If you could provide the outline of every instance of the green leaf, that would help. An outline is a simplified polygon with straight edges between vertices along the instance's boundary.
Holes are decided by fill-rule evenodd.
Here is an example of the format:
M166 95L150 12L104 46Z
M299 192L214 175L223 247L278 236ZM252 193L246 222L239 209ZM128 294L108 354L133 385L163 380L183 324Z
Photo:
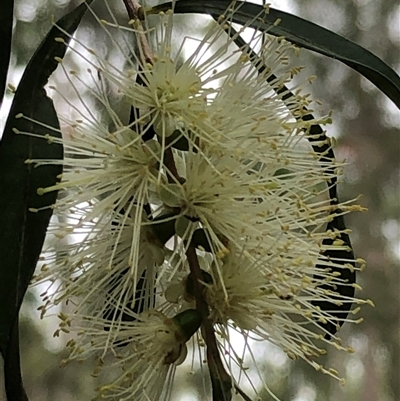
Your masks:
M47 165L38 167L24 162L28 159L45 159L62 160L63 150L61 145L45 139L45 135L60 136L58 119L52 101L47 97L44 89L49 77L58 65L53 57L63 57L67 46L54 38L61 37L68 43L69 37L57 27L53 27L40 46L27 66L15 95L0 144L0 186L2 193L0 200L0 219L1 223L0 240L1 259L0 264L0 350L8 367L5 377L8 401L27 399L22 384L19 362L18 327L18 314L21 303L34 271L41 251L52 210L50 206L55 202L57 193L53 192L40 196L36 193L38 188L54 185L63 167L56 165ZM87 7L83 4L56 23L69 34L75 31ZM54 128L54 130L47 129L24 118L17 118L18 113ZM30 132L37 137L15 133L15 129L21 132ZM43 209L37 212L31 209Z
M203 229L196 229L193 234L191 239L192 245L196 247L196 248L201 247L207 252L212 252L212 248L208 240L208 238L206 234Z
M17 318L13 327L8 344L5 357L4 355L4 377L5 389L8 401L29 401L24 388L20 371L21 371L20 364L19 335L19 322Z
M0 36L1 40L0 57L0 107L2 102L5 90L9 63L10 59L11 49L12 29L13 21L13 14L14 0L3 0L2 2L0 16Z
M354 270L355 262L344 262L347 260L354 260L354 255L351 244L349 235L343 232L334 240L341 240L348 249L328 249L322 253L326 260L332 260L341 267L331 267L331 271L339 273L338 277L343 283L343 285L336 285L335 288L331 285L327 284L321 285L319 288L335 292L339 294L337 301L342 301L344 297L353 298L355 293L355 287L351 285L356 283L356 271ZM352 307L352 302L346 302L338 304L331 301L317 301L313 300L312 304L324 311L328 311L336 323L328 322L319 324L325 331L325 338L330 339L344 323L343 319L346 319ZM346 230L345 222L343 215L335 216L341 210L337 210L333 215L334 217L332 221L328 223L327 230L334 232L342 231ZM325 238L322 243L325 246L331 246L335 241L330 238ZM322 264L317 264L316 267L322 270L326 269L326 266ZM320 278L318 274L314 274L315 279ZM335 294L330 296L333 301L335 298Z
M176 219L181 211L177 208L163 215L157 217L152 220L153 224L151 226L155 235L160 242L164 245L175 233L175 225Z
M289 41L299 46L341 61L361 74L369 80L391 99L400 110L400 77L386 64L371 52L343 37L316 24L291 14L271 8L266 15L262 6L247 2L235 1L236 10L232 18L233 22L248 26L276 36L283 36ZM231 0L181 0L175 3L174 13L195 13L208 14L216 18L225 13L231 4ZM168 2L157 6L147 12L151 14L172 9L172 3ZM275 26L276 20L280 20L279 24Z
M169 139L169 143L173 148L184 151L188 151L189 149L189 142L187 138L178 130L175 130L168 139Z
M35 268L44 239L48 222L52 213L51 208L37 213L29 211L30 207L38 209L52 205L55 201L56 192L41 196L37 195L37 189L55 184L56 178L61 172L61 167L50 165L35 168L33 164L25 165L25 160L34 158L55 159L62 159L62 145L50 143L41 138L15 134L12 130L16 126L20 131L31 132L41 136L50 133L46 129L22 119L18 120L13 117L19 112L24 111L25 115L38 119L58 129L59 125L51 100L47 98L43 89L35 85L35 80L27 68L27 73L21 82L13 103L0 146L0 186L3 190L0 199L0 219L2 223L2 229L0 233L0 246L2 257L0 263L0 304L2 309L0 316L0 350L4 355L7 345L9 332L17 315L23 297Z

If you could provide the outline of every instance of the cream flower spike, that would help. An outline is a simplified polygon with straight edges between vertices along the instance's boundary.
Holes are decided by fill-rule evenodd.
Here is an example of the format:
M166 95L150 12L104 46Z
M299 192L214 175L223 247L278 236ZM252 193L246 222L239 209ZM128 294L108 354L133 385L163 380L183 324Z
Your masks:
M98 399L106 399L123 401L134 400L145 401L150 400L167 399L170 394L176 367L184 361L187 355L186 343L198 329L201 323L201 315L195 310L189 309L169 318L157 310L151 309L135 316L135 321L122 323L111 339L114 345L114 349L104 351L104 344L111 340L103 326L112 331L106 320L101 321L88 316L81 316L78 325L71 324L66 314L60 314L59 318L72 329L78 331L79 341L71 339L67 345L70 352L70 357L62 362L66 364L75 359L84 360L89 356L95 356L98 362L94 374L111 372L115 378L115 372L120 371L113 381L98 388Z
M337 372L323 367L313 359L324 353L327 345L349 351L335 332L331 339L324 339L326 322L337 328L344 321L359 322L334 313L336 305L370 303L337 292L337 288L356 287L342 278L340 272L358 269L347 244L339 237L348 233L347 229L326 229L332 220L358 207L335 203L328 189L341 173L342 164L328 155L330 141L323 135L311 138L310 126L330 123L330 116L304 121L298 117L312 104L296 85L289 105L283 100L289 93L284 87L300 69L289 67L288 60L297 50L281 38L265 38L255 31L248 44L239 48L228 34L236 3L216 22L211 23L201 39L178 36L173 10L149 17L144 22L134 19L127 27L118 24L107 1L111 21L100 19L89 5L88 9L121 58L113 60L94 49L78 35L72 37L65 61L59 60L62 77L73 96L65 96L62 85L51 87L72 111L72 116L59 110L63 136L61 140L49 134L46 139L64 144L63 174L52 187L37 189L40 194L59 189L60 196L53 210L59 221L50 224L49 233L59 239L54 249L44 250L42 269L34 279L49 286L43 295L42 315L61 304L68 305L56 333L72 332L75 336L69 343L71 361L97 357L101 370L109 371L114 379L98 388L99 399L126 401L170 400L175 367L183 358L188 339L199 347L204 345L213 391L239 392L243 377L249 381L255 398L269 389L259 371L260 385L252 385L243 362L246 355L257 365L252 340L267 340L282 348L290 358L300 358L333 377L338 377ZM238 355L231 339L239 333L245 340L245 355ZM259 73L252 49L256 50L267 69ZM36 165L55 163L51 160L26 160ZM335 250L346 256L330 257L326 252ZM68 57L80 68L69 70ZM332 305L332 311L319 306L325 304ZM145 28L152 21L156 28ZM214 390L221 383L225 390Z
M72 224L63 228L69 234L75 232L75 236L82 236L84 240L65 245L59 246L60 250L53 261L48 254L40 273L34 277L35 282L46 283L49 279L51 284L42 294L45 303L41 308L43 314L54 305L67 301L73 300L74 306L73 313L80 314L84 313L101 318L108 318L111 326L118 325L122 317L120 312L127 308L136 311L139 307L146 309L154 303L155 290L153 283L158 266L164 262L164 252L162 246L154 235L153 231L150 227L145 225L141 228L140 236L136 236L136 228L134 219L128 218L121 227L119 220L114 220L113 230L107 230L108 224L100 222L83 225ZM78 235L75 230L77 226L81 228Z
M312 259L300 255L296 258L288 258L286 266L281 265L272 258L261 258L253 264L242 252L233 251L219 263L218 273L221 277L216 276L215 269L210 271L213 277L205 286L205 297L210 308L210 319L217 325L222 349L230 348L227 342L234 330L249 339L265 339L283 349L291 359L301 358L314 367L340 380L336 370L326 368L315 361L318 357L327 353L326 345L330 344L337 349L347 351L352 349L341 345L340 341L332 341L324 340L324 331L318 326L318 322L330 321L337 325L335 318L328 313L314 307L310 301L324 297L319 286L324 279L333 286L341 282L325 270L320 272L320 281L314 280L311 275L315 273L314 262L310 263ZM369 302L359 299L352 299L336 294L336 302L355 302L361 305ZM226 353L227 365L233 364L228 360L233 359L235 364L240 366L244 362L234 353ZM349 317L344 321L356 323L359 321ZM246 346L251 351L252 346L250 340ZM325 294L327 300L333 293Z

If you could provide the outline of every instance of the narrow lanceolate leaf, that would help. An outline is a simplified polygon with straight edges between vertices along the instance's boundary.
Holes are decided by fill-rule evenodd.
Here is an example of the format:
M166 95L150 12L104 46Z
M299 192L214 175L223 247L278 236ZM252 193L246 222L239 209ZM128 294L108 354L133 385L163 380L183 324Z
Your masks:
M4 354L7 346L9 334L19 309L23 297L36 265L39 254L43 243L46 230L52 211L49 207L55 202L55 194L42 196L37 195L37 189L42 186L54 184L61 171L59 167L49 166L36 168L32 165L26 164L25 160L35 158L62 159L62 146L50 143L43 139L24 135L17 135L12 129L27 132L31 132L43 137L48 131L22 119L18 120L14 117L19 112L25 111L23 114L42 121L57 128L58 124L57 117L51 101L45 94L44 89L35 85L35 80L28 69L17 92L5 129L3 139L0 145L0 184L2 191L0 199L0 217L2 228L0 235L0 244L2 257L0 263L0 303L1 307L0 322L0 350ZM36 213L31 210L44 208L48 209Z
M36 52L27 67L16 92L0 145L0 187L2 191L0 199L0 249L1 253L0 268L0 350L9 368L5 376L8 401L26 399L20 375L18 348L18 311L34 270L43 244L48 223L52 213L51 205L56 201L56 192L38 196L37 188L54 185L61 171L61 166L49 165L36 167L25 162L30 159L62 159L63 153L62 146L46 140L46 135L50 133L54 137L57 133L32 122L25 118L20 118L22 114L27 117L57 129L59 125L57 116L51 100L47 97L44 89L49 77L58 65L54 57L63 57L66 49L65 44L54 39L61 36L67 43L69 38L60 32L59 28L53 27ZM75 31L86 9L84 4L60 20L58 24L62 29L70 33ZM34 135L25 135L20 132L31 133Z
M3 0L1 5L0 20L0 39L1 43L0 52L0 106L3 99L6 83L8 68L10 59L11 49L12 30L13 20L13 14L14 0Z
M6 352L4 356L4 381L6 389L7 399L9 401L28 401L28 399L23 384L21 375L19 341L19 333L18 320L16 320L8 343Z
M261 31L265 31L276 36L282 36L292 43L304 48L315 51L326 56L339 60L360 73L373 83L384 93L400 108L400 77L385 63L371 52L345 38L318 25L288 13L271 8L265 13L262 6L251 3L236 1L234 6L238 8L233 17L233 21L240 24L245 24ZM231 4L231 0L182 0L175 3L174 13L195 13L208 14L216 18L223 14ZM172 2L167 2L151 9L150 14L172 8Z
M355 288L352 284L356 283L356 273L354 269L355 263L346 261L354 260L354 254L352 249L349 235L343 232L346 228L343 215L334 218L327 226L327 230L336 231L343 231L337 239L341 240L346 245L347 249L330 249L324 252L323 256L333 260L339 261L338 264L343 264L343 267L332 269L337 272L344 285L336 286L335 291L342 297L354 298ZM330 311L331 315L338 320L336 325L331 322L319 323L328 333L324 337L330 340L331 334L335 335L341 325L342 326L350 311L352 303L334 303L339 300L332 296L331 301L313 301L313 305L317 306L323 311ZM323 245L328 246L332 245L335 241L327 238L323 240ZM332 290L332 287L328 285L322 285L320 288L327 290ZM323 269L323 266L316 266ZM315 278L319 277L316 274Z

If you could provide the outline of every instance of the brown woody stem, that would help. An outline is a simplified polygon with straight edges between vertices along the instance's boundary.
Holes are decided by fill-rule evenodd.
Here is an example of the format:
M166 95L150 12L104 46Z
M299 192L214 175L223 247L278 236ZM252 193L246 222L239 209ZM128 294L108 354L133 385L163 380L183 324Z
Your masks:
M135 20L139 19L139 10L141 7L139 3L135 0L123 0L125 6L130 20Z
M190 269L191 272L194 277L194 293L196 301L196 308L200 313L202 317L202 331L207 348L206 355L212 383L213 395L213 401L227 401L231 400L231 396L232 382L231 378L224 368L218 348L214 329L212 324L208 317L209 315L209 309L203 295L203 278L201 269L198 260L195 247L193 245L189 245L186 254Z
M140 45L141 51L139 55L143 58L143 62L149 64L153 64L153 58L151 50L141 21L144 20L144 14L143 9L139 3L135 0L123 0L129 17L138 33L138 38Z

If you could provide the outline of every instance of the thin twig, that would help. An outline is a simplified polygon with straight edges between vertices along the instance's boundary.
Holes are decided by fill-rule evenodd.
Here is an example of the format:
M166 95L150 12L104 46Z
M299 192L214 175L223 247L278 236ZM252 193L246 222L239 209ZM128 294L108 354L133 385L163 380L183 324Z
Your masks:
M205 337L205 341L207 346L207 358L213 390L213 401L227 401L231 400L231 394L232 382L231 378L224 368L218 348L214 330L212 324L208 318L209 312L208 306L203 296L203 286L201 283L203 280L202 272L198 260L195 247L189 244L186 254L191 272L195 278L194 283L194 293L196 300L196 309L201 313L203 324L202 322L203 333Z
M240 394L245 401L252 401L250 397L245 393L240 388L237 384L234 384L235 389L238 394Z
M131 20L135 20L139 19L139 10L141 7L139 3L135 0L123 0L125 6L127 10L128 15Z
M149 45L142 22L140 21L144 20L144 14L143 9L139 3L135 0L123 0L129 17L138 33L140 45L141 52L139 53L143 56L143 60L145 64L153 64L153 58L150 46Z

